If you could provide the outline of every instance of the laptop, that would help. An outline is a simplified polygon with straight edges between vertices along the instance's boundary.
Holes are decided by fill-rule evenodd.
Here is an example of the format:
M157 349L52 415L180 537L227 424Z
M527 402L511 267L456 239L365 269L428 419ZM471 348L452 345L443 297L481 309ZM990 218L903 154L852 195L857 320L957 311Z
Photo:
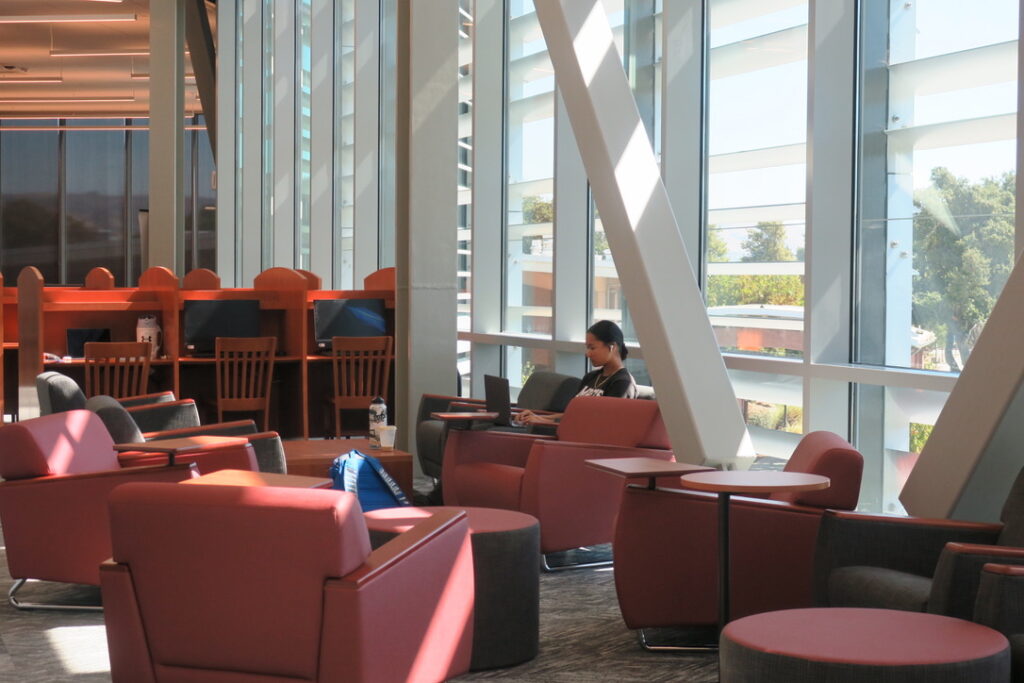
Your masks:
M512 426L511 413L510 387L508 378L489 375L484 375L484 382L486 411L498 413L498 417L493 421L496 426Z

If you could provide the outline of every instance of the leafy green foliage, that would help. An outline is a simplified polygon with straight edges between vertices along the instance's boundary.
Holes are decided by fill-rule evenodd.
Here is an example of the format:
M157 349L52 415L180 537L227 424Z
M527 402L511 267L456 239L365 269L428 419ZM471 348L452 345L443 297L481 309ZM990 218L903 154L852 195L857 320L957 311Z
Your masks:
M550 223L554 221L554 215L553 202L536 195L530 195L522 197L522 219L524 224Z
M1014 246L1015 174L1008 173L976 183L954 176L947 168L937 167L931 173L932 187L915 195L915 205L919 210L914 219L914 277L913 312L915 324L935 333L938 339L945 339L946 357L951 368L958 369L967 357L1013 266ZM959 359L951 352L958 349Z

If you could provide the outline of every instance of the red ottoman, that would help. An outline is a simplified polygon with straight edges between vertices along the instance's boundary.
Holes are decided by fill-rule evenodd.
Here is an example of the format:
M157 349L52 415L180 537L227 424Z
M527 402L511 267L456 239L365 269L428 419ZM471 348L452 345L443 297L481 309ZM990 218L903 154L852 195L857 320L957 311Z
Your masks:
M539 636L539 569L540 565L539 522L532 516L517 512L490 508L402 507L375 510L365 513L371 544L375 548L408 529L419 520L431 515L434 510L463 509L467 512L473 552L475 584L474 629L471 669L476 670L504 667L530 660L537 655Z
M720 645L720 681L730 683L808 683L826 681L833 683L995 683L1010 680L1010 658L1008 641L1002 634L979 624L934 614L863 608L810 608L761 613L733 621L722 631Z

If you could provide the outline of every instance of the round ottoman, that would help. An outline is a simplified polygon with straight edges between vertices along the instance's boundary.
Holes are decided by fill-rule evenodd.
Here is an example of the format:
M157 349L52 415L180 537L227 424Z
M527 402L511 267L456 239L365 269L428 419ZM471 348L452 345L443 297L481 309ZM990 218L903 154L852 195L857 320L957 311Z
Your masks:
M438 509L462 509L467 512L473 555L475 584L474 630L471 669L478 670L509 666L530 660L537 655L539 635L539 521L532 516L518 512L486 508L403 507L373 510L364 514L373 548L378 547Z
M821 681L832 683L952 683L1009 681L1010 661L1007 639L997 631L971 622L933 614L862 608L810 608L761 613L733 621L722 631L720 645L720 682L795 683Z

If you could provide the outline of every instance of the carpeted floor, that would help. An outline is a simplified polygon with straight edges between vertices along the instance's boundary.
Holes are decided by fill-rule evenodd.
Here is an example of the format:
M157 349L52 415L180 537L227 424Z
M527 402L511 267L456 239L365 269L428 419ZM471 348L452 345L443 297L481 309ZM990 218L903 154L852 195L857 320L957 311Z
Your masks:
M557 682L594 681L680 681L709 682L717 679L716 655L680 655L647 653L639 648L635 635L625 628L618 610L611 569L587 569L541 574L541 630L540 655L534 660L516 667L468 674L455 680L464 681L487 679ZM4 601L0 608L0 681L14 683L40 683L110 681L102 613L84 613L14 610ZM40 583L29 584L18 595L23 600L52 600L99 604L99 590L90 587ZM0 573L0 589L4 598L11 582L4 559Z

